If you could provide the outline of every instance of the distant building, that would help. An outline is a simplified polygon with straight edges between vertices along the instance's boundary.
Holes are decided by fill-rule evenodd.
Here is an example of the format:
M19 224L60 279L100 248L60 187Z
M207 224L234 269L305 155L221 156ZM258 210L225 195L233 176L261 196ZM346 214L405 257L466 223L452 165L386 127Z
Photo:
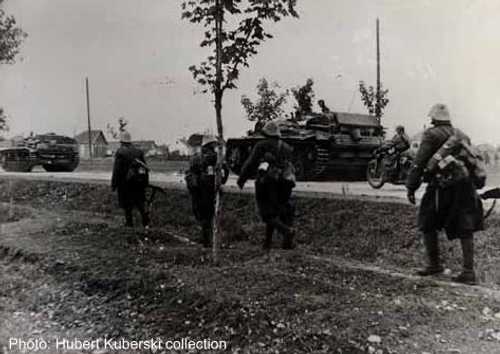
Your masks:
M146 157L151 156L156 156L161 154L161 152L157 145L156 145L155 141L151 140L141 140L139 141L133 141L133 145L143 151Z
M92 158L101 158L106 156L108 149L108 143L102 130L91 130L91 142ZM75 138L79 144L79 149L80 157L87 160L90 156L89 151L89 136L88 131L85 131L75 136Z
M152 140L141 140L137 141L133 141L132 144L138 148L143 151L146 157L157 156L163 156L168 155L168 148L167 150L163 147L159 146ZM110 141L107 148L106 156L114 156L114 155L120 146L120 141Z

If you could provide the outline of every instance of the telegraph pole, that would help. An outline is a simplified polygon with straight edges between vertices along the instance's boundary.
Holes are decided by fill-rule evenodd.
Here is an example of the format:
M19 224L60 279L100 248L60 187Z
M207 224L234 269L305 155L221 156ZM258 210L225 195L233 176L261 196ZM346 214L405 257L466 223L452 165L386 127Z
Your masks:
M381 87L380 80L380 50L379 29L379 20L377 17L376 24L376 52L377 72L376 93L376 103L375 114L380 123L381 116L380 97L380 91Z
M91 128L90 109L89 90L88 76L85 80L86 88L86 102L87 108L88 128L88 133L89 153L89 159L92 160L92 145Z

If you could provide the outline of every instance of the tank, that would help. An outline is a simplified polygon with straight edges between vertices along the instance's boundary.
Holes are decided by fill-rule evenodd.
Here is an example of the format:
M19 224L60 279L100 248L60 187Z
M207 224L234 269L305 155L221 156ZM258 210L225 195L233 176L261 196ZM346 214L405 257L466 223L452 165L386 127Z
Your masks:
M65 136L57 135L53 133L47 133L33 136L14 142L12 147L0 149L0 155L2 168L7 171L30 172L34 166L41 165L47 172L60 172L64 171L69 172L75 170L79 163L79 155L78 144L75 139Z
M366 179L366 169L374 150L383 144L384 130L376 117L368 115L339 112L329 112L327 113L311 113L307 115L300 121L289 120L277 121L281 131L282 139L294 148L293 160L296 170L297 180L306 181L310 180L361 179ZM242 166L255 144L264 138L260 133L254 132L245 137L228 139L226 159L229 166L234 173L239 174Z

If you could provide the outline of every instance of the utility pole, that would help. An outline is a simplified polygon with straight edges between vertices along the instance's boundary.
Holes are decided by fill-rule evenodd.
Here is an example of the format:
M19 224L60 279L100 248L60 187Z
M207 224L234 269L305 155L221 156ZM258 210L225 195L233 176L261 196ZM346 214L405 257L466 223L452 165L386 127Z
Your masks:
M90 109L89 90L88 76L85 80L86 86L86 102L87 108L88 128L88 133L89 153L89 159L92 160L92 145L91 128Z
M379 29L379 20L377 17L376 24L376 52L377 72L376 93L376 101L375 114L379 122L380 122L381 116L380 95L380 87L381 89L380 80L380 50Z

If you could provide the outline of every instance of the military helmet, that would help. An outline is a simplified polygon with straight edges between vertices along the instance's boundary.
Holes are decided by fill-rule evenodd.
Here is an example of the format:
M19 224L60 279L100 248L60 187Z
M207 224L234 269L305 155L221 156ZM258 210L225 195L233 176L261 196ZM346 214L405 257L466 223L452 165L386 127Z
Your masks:
M446 105L444 104L439 103L434 105L433 105L428 115L431 118L432 122L451 122L450 114L448 109Z
M132 141L131 134L127 131L122 131L120 134L120 142L123 143L131 143Z
M271 121L271 122L266 123L264 127L262 129L262 134L269 137L281 137L280 129L278 125L274 122Z
M211 135L204 135L202 139L202 141L201 145L204 147L208 145L213 143L217 143L218 141L216 137Z

